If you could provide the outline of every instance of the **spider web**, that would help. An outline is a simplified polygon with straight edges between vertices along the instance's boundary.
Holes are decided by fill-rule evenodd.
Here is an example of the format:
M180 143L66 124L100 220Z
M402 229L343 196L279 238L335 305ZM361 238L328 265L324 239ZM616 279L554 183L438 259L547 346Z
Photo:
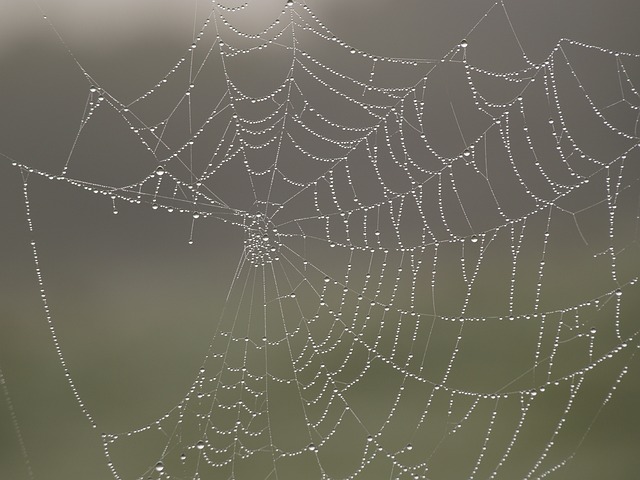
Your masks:
M640 56L563 39L542 62L533 62L521 48L502 1L495 3L461 42L439 59L392 58L369 54L337 38L305 4L289 1L275 21L258 33L242 27L242 15L253 8L250 3L232 7L214 1L184 54L154 86L132 101L123 102L102 87L69 51L89 83L89 93L73 147L58 171L38 169L10 158L22 174L26 210L40 292L53 341L76 401L103 441L105 458L114 479L340 479L547 478L569 462L626 373L640 344L631 302L637 281L639 95L631 74ZM32 218L29 182L36 175L105 196L115 214L128 207L191 218L188 245L198 241L198 227L208 222L244 231L244 247L206 356L190 387L162 417L124 432L102 432L76 385L59 340L37 247L38 225ZM122 174L134 180L105 183L86 179L90 161L77 153L94 122L107 111L126 126L133 167ZM504 73L474 62L474 54L482 58L482 26L493 20L508 26L518 66ZM246 80L247 65L266 58L284 72L276 87L259 93ZM603 104L589 89L594 63L619 83L618 101ZM607 390L591 378L607 377Z

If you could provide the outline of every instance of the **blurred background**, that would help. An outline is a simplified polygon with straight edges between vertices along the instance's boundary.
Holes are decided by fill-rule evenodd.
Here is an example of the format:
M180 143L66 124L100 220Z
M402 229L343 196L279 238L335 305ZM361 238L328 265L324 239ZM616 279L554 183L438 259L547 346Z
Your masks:
M299 286L297 306L318 316L312 336L356 346L347 330L333 338L322 329L335 323L333 313L319 308L316 292L327 288L325 302L334 309L355 309L357 292L373 297L376 289L363 281L371 271L382 303L395 289L398 308L435 313L448 317L467 316L478 318L533 313L544 234L550 232L539 310L564 312L550 315L541 348L540 321L472 323L467 327L448 384L459 391L495 393L529 390L545 382L532 370L536 348L548 355L558 341L553 379L585 367L629 338L631 347L588 373L557 444L541 471L570 456L568 464L548 476L555 479L595 478L636 479L640 474L639 362L627 350L636 350L639 313L635 281L640 265L638 246L638 94L628 86L640 80L640 60L630 57L617 58L612 52L640 53L637 29L638 7L633 1L545 0L536 2L459 0L365 1L308 0L307 6L334 35L359 51L381 57L436 60L415 65L375 65L379 86L408 87L418 83L445 54L452 61L429 73L425 119L433 146L441 155L455 157L488 128L488 116L479 114L455 48L466 38L468 62L498 74L524 69L523 50L532 63L545 61L562 37L607 49L606 53L571 45L553 58L567 60L556 71L565 121L584 150L610 169L580 171L594 180L558 206L575 215L546 210L536 215L532 195L553 198L541 177L528 184L534 193L522 191L497 134L483 137L483 162L491 164L497 202L511 218L528 218L522 242L514 307L509 310L513 235L510 227L494 237L482 234L506 222L497 219L481 189L463 169L455 174L463 198L433 199L427 218L434 219L440 203L456 238L480 234L480 242L447 244L448 232L436 229L439 262L433 266L434 243L424 252L424 271L437 270L434 291L428 275L419 276L417 299L410 303L411 267L393 239L393 224L365 219L354 231L380 231L380 245L392 250L385 263L383 253L350 255L348 248L330 246L340 235L334 225L307 242L286 239L280 253L290 263L262 283L248 263L239 268L248 234L244 228L216 219L216 206L194 224L192 215L152 209L153 188L146 182L140 205L117 199L117 216L111 199L68 182L29 175L29 197L46 294L65 359L81 397L99 427L95 431L80 410L65 379L42 308L27 225L21 172L12 161L48 173L91 182L98 192L152 178L157 165L117 111L151 89L179 62L165 89L130 106L131 119L157 126L177 104L166 140L171 146L182 145L226 95L226 74L248 96L264 96L283 81L291 65L291 50L270 48L221 62L216 46L209 62L205 48L189 49L213 7L205 0L38 0L0 1L0 256L0 364L8 393L0 404L0 479L113 479L99 433L127 432L151 424L175 407L193 386L215 377L218 366L206 353L216 350L223 331L258 344L287 337L300 315L294 309L253 311L262 301L239 293L239 284L278 285L285 291L268 293L276 300ZM402 357L402 365L421 355L429 385L408 382L396 422L380 440L386 451L401 451L410 440L416 447L401 460L418 464L429 451L433 465L426 479L468 478L481 451L495 399L480 403L462 438L439 448L447 430L447 397L431 388L442 380L459 334L459 325L423 318L433 333L415 338L403 331L397 346L386 345L400 323L415 325L417 321L375 311L371 315L382 340L379 351ZM517 447L496 478L524 478L549 440L571 390L565 384L536 398ZM403 376L379 361L346 396L360 419L375 433L389 415ZM180 439L118 439L113 445L112 460L125 479L150 475L166 444L171 454L191 449L203 425L189 425ZM367 435L359 425L347 425L317 455L331 478L350 476L361 458ZM553 180L562 182L547 121L550 110L541 78L524 98L531 135ZM299 393L275 388L270 401L275 444L295 450L306 446L306 423L294 414ZM366 83L373 66L368 56L335 50L333 43L303 31L298 36L301 47L334 69ZM210 190L243 215L268 188L249 183L241 162L211 179ZM291 108L309 104L335 122L366 126L373 122L354 107L322 96L320 86L300 76L299 85L305 94ZM241 32L260 32L282 14L284 1L251 0L239 11L215 10ZM226 112L184 154L192 169L183 169L172 159L166 169L183 181L210 162L230 117ZM520 412L518 399L501 404L487 459L477 476L488 479L513 433ZM490 245L466 306L459 262L479 258L473 248ZM314 452L283 466L279 478L320 478ZM518 95L505 81L478 76L478 89L497 103ZM358 194L364 202L379 203L378 179L356 173ZM286 355L274 348L271 367L254 357L250 368L290 375ZM347 384L364 371L367 352L356 350L339 380ZM279 223L319 213L301 201L282 212ZM345 352L328 352L302 376L339 365ZM219 33L226 43L241 49L255 44L223 25ZM101 93L112 108L101 106L78 134L88 105ZM430 394L433 426L412 432ZM611 226L607 178L617 180L616 213ZM236 478L275 478L257 462ZM242 365L247 357L243 346L228 348L228 365ZM390 478L389 465L381 462L361 478ZM180 478L193 478L190 468L201 469L201 478L233 478L188 464ZM417 240L423 225L417 216L400 222ZM319 155L333 156L323 141L310 139L305 147ZM601 413L603 401L624 366L630 369ZM403 188L401 173L382 171L388 186ZM265 148L248 160L253 168L275 154ZM188 416L206 415L210 408L189 402ZM612 245L619 256L614 269L607 255L594 256ZM304 348L306 335L291 336L290 349ZM585 100L582 91L603 111L608 127ZM211 47L216 35L209 26L200 43ZM576 312L564 309L596 300L602 303ZM244 109L248 118L263 116L260 105ZM512 147L517 159L527 139L518 137ZM297 166L290 171L301 178L316 171ZM466 203L471 225L459 214L459 202ZM470 406L454 395L458 416ZM311 23L309 13L296 1L294 9ZM511 122L514 137L524 129L521 120ZM341 287L348 284L352 298L341 299ZM191 86L194 66L206 65ZM218 414L220 426L234 416ZM584 89L577 87L572 73L578 73ZM282 158L295 158L293 151L283 149ZM193 89L190 102L184 102L184 92ZM279 42L291 45L290 31ZM624 290L619 304L612 291ZM353 314L354 325L361 321L362 312ZM611 134L613 126L629 136ZM628 151L622 170L619 156Z

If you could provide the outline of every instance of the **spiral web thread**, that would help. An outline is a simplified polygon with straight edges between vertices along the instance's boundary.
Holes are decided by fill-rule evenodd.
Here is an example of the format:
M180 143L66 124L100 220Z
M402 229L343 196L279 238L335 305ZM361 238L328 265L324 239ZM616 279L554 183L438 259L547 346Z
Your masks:
M215 1L185 54L151 89L125 105L98 84L76 59L91 87L76 140L103 109L115 111L146 152L147 174L125 186L103 185L72 177L75 163L84 161L70 153L61 170L53 174L10 159L22 173L26 208L41 295L56 350L79 405L94 427L99 427L82 400L58 340L36 248L37 229L31 217L27 179L35 174L110 198L114 213L128 205L193 217L189 243L196 241L200 222L220 222L245 231L244 249L210 348L190 389L165 416L131 431L101 434L106 460L115 479L273 479L304 478L340 479L547 478L572 459L596 417L628 370L638 346L638 325L623 307L636 287L638 208L638 125L640 98L630 73L639 56L564 39L538 64L522 53L522 68L502 74L473 64L474 33L490 17L509 19L504 3L497 2L460 43L438 60L390 58L372 55L337 39L306 5L289 1L275 21L261 32L247 33L233 23L251 8L250 3L231 8ZM234 75L234 62L270 52L287 57L290 65L279 87L261 97L245 93ZM554 247L571 228L583 262L592 262L599 292L579 295L555 294L567 273ZM450 109L458 131L444 145L431 133L440 120L430 117L431 85L441 80L466 86ZM620 85L620 100L603 106L591 94L572 57L586 55L613 70ZM610 144L605 157L589 153L571 123L578 105L585 109ZM184 91L162 123L147 123L137 110L173 84ZM595 371L605 371L610 385L590 408L579 407ZM498 353L514 369L487 375L477 366L488 349ZM173 115L181 105L189 108L188 134L175 142ZM213 102L207 82L198 79L209 67L225 84ZM213 104L205 116L196 114L194 104ZM219 138L213 147L196 150L207 137ZM180 84L183 71L189 70L188 85ZM579 98L565 103L563 93Z

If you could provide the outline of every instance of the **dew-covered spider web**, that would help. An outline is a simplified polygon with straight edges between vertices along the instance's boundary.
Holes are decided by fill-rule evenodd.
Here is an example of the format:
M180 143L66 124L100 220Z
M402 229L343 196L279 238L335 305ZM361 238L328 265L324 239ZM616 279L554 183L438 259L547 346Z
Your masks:
M498 1L439 59L390 58L371 53L338 38L306 4L289 0L265 30L253 31L244 20L255 5L212 1L197 16L193 40L164 75L134 98L123 100L98 80L58 32L55 18L42 18L84 77L87 96L68 155L35 168L29 159L2 154L19 172L37 282L49 331L69 386L103 448L104 461L114 479L230 480L345 479L559 479L625 375L636 375L632 363L640 345L637 299L640 158L639 145L640 94L637 88L640 56L563 38L544 59L533 61L521 47L504 2ZM242 233L243 245L221 309L210 313L211 343L184 391L174 392L173 406L156 418L145 418L123 431L111 431L93 410L73 372L81 366L65 357L65 339L57 329L55 287L47 282L47 258L39 239L39 214L33 198L47 179L58 188L73 188L102 205L95 217L120 216L130 209L180 222L183 249L195 248L204 229ZM122 126L108 140L121 146L124 155L95 170L95 142L106 117ZM490 51L486 31L499 24L508 32L499 50ZM508 55L509 70L485 65L484 59ZM18 438L28 466L29 442ZM255 63L263 66L264 81L256 80ZM5 389L17 433L20 423ZM31 478L47 478L30 469Z

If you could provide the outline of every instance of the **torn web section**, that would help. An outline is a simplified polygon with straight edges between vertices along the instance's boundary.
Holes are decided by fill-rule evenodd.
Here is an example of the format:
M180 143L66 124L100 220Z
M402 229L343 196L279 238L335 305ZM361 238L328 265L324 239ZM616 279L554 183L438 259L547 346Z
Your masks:
M162 418L131 432L102 436L115 478L203 478L217 473L229 478L296 478L302 472L324 478L367 478L379 474L412 478L482 477L535 478L550 474L570 459L580 438L563 438L584 390L601 366L621 363L623 376L636 334L623 306L624 290L636 284L631 261L621 269L618 254L629 255L636 242L625 223L637 223L633 208L637 176L625 161L637 154L630 129L613 125L593 98L585 103L610 133L628 142L616 152L590 152L565 124L576 104L561 104L568 91L559 85L558 51L538 66L523 58L518 70L505 73L470 65L477 38L470 36L437 64L378 58L352 48L329 33L305 7L294 4L260 34L245 35L222 16L215 17L216 74L222 73L227 89L197 121L191 102L203 84L192 78L178 102L187 108L169 148L172 121L129 126L143 148L155 155L150 138L161 146L160 165L152 165L133 183L115 187L69 179L72 184L97 194L112 192L114 205L121 199L192 218L192 234L205 221L220 219L244 229L244 250L209 354L185 398ZM277 48L275 73L264 91L251 91L241 81L244 65L238 61ZM599 281L588 290L580 288L581 267L596 272ZM389 87L384 75L402 71L403 85ZM404 85L406 72L426 72L426 78ZM211 144L205 157L196 149L207 138ZM107 94L96 91L106 104L118 104ZM460 451L474 452L452 466Z

